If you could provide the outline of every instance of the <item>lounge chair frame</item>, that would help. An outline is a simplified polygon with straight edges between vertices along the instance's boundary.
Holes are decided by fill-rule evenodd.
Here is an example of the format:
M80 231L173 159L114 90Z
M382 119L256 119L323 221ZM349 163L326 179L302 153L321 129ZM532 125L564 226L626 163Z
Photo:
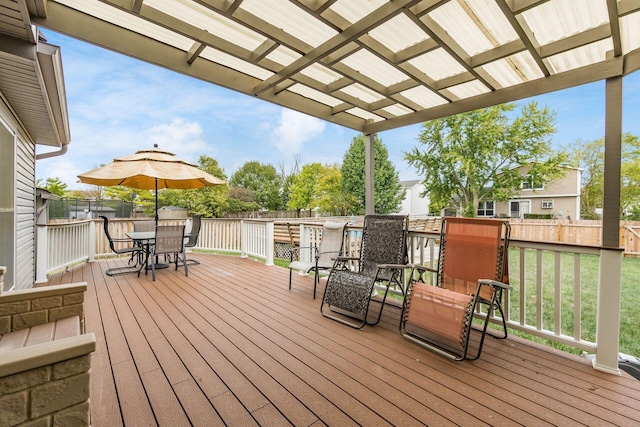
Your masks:
M400 215L366 215L364 221L359 257L338 257L328 277L320 309L323 316L355 328L360 329L367 324L374 325L380 321L390 285L396 285L402 289L402 277L407 264L406 238L408 231L408 217ZM385 288L380 309L374 322L368 322L369 307L375 285L379 282L385 283Z
M315 299L320 276L320 271L329 271L333 268L334 260L342 254L344 243L344 231L347 223L341 222L328 221L323 224L319 245L308 247L296 247L291 249L289 269L289 290L291 290L292 282L292 270L304 271L306 273L314 272L314 283L313 298ZM313 261L308 261L300 260L300 252L306 249L312 251L312 257ZM293 260L297 253L298 260Z
M512 289L508 284L507 259L510 230L508 222L494 219L444 218L442 225L438 265L437 269L421 266L413 266L404 300L399 331L404 337L425 347L456 360L474 360L480 357L491 314L496 310L500 312L504 334L495 338L507 338L507 330L505 318L501 303L504 289ZM469 355L469 340L475 316L483 318L480 341L475 355ZM433 273L437 273L435 286L430 285ZM487 306L487 313L481 313L480 305Z

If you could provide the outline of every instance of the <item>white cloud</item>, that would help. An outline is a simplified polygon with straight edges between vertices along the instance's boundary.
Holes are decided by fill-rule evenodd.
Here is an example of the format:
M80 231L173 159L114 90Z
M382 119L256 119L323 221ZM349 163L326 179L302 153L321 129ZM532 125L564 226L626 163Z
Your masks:
M325 127L325 122L307 115L283 108L279 123L273 130L271 134L271 140L280 152L285 153L300 153L303 143L322 133Z
M202 139L203 133L202 128L198 122L188 121L178 118L171 121L171 123L158 125L153 127L147 131L148 135L149 146L150 148L157 143L159 148L176 154L179 158L196 163L199 156L200 155L211 151L204 140Z

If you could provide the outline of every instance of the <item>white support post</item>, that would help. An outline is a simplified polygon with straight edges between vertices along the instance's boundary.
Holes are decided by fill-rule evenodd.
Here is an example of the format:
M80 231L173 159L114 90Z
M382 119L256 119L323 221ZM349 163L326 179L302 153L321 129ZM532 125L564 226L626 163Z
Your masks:
M265 262L266 266L274 266L274 248L275 244L274 231L274 222L272 221L267 223L266 243L266 249L265 247L266 254L266 258Z
M47 283L48 279L47 275L48 267L48 227L45 225L36 225L36 269L35 284L42 284Z
M374 147L375 134L367 134L365 137L365 213L368 215L375 214L375 208L374 199L375 195L374 184L374 166L375 162Z
M598 298L596 334L596 355L592 362L594 369L617 375L620 375L618 363L620 328L621 279L621 272L623 252L621 249L610 249L604 248L600 250L599 267Z
M241 258L246 258L248 257L247 252L247 237L246 224L245 222L241 220L240 223L241 223L240 230L241 235L240 238L241 243L240 254Z
M96 244L96 227L95 222L96 221L92 220L89 225L88 248L88 262L95 262Z

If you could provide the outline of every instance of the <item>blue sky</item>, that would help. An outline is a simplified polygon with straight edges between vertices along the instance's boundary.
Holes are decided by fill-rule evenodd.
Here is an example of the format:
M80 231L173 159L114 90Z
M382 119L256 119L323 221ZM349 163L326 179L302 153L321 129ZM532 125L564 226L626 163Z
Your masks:
M298 154L302 165L314 162L326 164L340 163L356 131L304 115L267 102L121 55L47 30L42 30L48 42L61 47L72 140L66 155L37 161L36 174L38 178L58 177L72 189L88 189L86 185L78 183L77 175L140 149L151 148L154 143L184 159L197 163L198 156L205 154L216 159L229 177L246 162L254 160L275 166L278 171L283 164L288 172L294 161L294 155ZM519 106L534 99L542 106L546 105L556 112L557 132L553 139L555 147L564 147L580 140L587 141L604 137L604 81L519 101ZM389 150L389 156L402 180L420 179L416 171L403 160L404 153L416 146L421 124L417 124L377 134ZM624 101L623 130L640 136L640 71L624 79ZM38 154L51 149L38 146Z

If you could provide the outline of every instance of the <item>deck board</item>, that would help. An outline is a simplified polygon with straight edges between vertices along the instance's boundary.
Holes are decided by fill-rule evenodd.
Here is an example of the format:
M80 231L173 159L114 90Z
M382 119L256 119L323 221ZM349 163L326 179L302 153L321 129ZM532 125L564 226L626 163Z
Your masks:
M292 291L288 291L288 270L247 259L221 255L191 254L202 264L190 266L188 277L172 268L159 271L155 283L149 275L105 276L106 269L125 265L125 259L88 263L52 277L49 284L86 280L89 286L85 297L86 329L96 334L97 344L92 360L91 405L93 426L182 425L286 425L309 426L387 425L532 426L557 425L631 425L640 423L640 382L625 374L619 377L595 371L588 360L517 338L502 340L488 338L481 358L474 362L453 362L402 339L397 329L400 308L387 303L380 324L356 330L322 317L319 310L323 287L321 282L316 300L312 299L313 277L294 274Z

